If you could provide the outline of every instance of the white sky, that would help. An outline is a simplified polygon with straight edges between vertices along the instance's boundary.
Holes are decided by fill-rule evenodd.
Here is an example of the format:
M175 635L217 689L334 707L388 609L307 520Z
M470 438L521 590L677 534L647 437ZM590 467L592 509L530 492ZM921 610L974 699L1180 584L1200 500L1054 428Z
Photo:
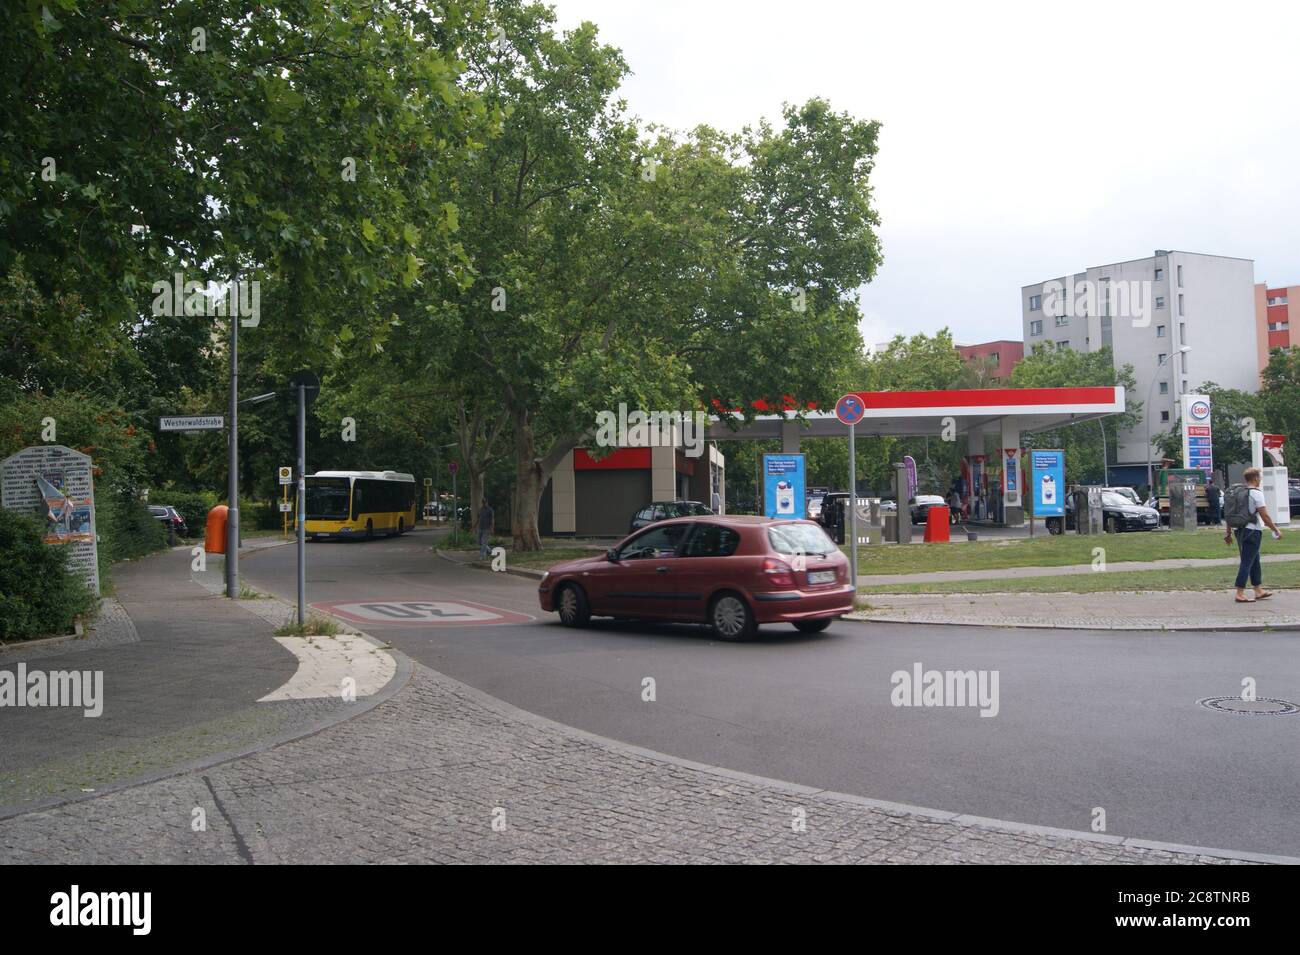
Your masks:
M680 129L702 123L733 130L764 116L777 121L781 104L823 95L835 109L883 122L874 186L885 259L877 279L861 291L866 343L948 326L960 342L1021 337L1019 287L1091 266L1148 256L1158 247L1255 259L1255 279L1276 286L1300 282L1300 3L1154 3L1143 0L1063 3L835 2L828 0L553 0L562 28L592 19L606 41L622 49L634 73L623 90L632 113Z

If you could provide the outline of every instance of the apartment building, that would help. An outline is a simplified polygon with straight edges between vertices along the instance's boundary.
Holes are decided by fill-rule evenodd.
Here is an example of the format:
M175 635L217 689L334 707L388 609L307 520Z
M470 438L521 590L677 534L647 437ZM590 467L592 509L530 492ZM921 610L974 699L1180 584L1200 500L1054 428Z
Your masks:
M1009 377L1013 368L1024 356L1024 342L1012 340L998 340L977 344L956 344L956 349L964 361L968 364L978 360L986 367L991 378L1002 379Z
M1259 360L1261 372L1267 366L1269 350L1273 348L1289 348L1293 343L1300 344L1300 339L1291 336L1292 315L1300 319L1300 284L1269 289L1265 283L1255 285L1255 308L1259 346Z
M1116 366L1132 365L1136 386L1130 400L1142 403L1153 436L1172 427L1179 415L1180 395L1194 392L1206 381L1249 391L1257 390L1261 365L1253 260L1160 249L1149 257L1095 267L1021 288L1025 351L1042 345L1091 352L1110 346ZM1120 433L1111 480L1124 483L1145 483L1148 454L1158 454L1147 442L1147 422L1139 422L1136 428Z

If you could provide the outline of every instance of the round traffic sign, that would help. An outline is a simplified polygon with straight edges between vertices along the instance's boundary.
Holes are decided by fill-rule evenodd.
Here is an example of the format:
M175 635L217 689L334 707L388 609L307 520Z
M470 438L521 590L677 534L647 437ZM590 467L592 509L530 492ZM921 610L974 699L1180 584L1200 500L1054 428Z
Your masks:
M320 379L312 370L304 370L296 373L289 379L289 386L296 397L299 385L303 385L303 394L304 402L308 407L316 400L320 390Z
M458 462L452 460L449 464L450 473L455 474L458 472Z
M846 394L837 401L835 411L838 420L845 425L854 425L862 420L866 411L865 404L857 394Z

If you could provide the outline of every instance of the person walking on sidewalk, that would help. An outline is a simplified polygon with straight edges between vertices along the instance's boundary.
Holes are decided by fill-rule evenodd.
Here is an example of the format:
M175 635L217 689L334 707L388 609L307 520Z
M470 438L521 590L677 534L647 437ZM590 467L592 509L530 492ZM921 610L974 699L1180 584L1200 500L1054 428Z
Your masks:
M1222 519L1222 511L1223 491L1212 479L1206 490L1206 494L1209 513L1209 524L1218 525Z
M1261 470L1250 466L1243 474L1244 484L1233 485L1227 492L1225 543L1231 544L1235 532L1240 555L1240 564L1235 583L1237 602L1253 602L1244 595L1248 579L1254 591L1254 600L1270 598L1273 593L1263 588L1260 552L1265 528L1271 529L1274 540L1280 539L1280 532L1267 510L1265 498L1260 488Z
M477 516L477 537L481 558L486 558L491 555L490 538L494 529L494 512L485 498Z

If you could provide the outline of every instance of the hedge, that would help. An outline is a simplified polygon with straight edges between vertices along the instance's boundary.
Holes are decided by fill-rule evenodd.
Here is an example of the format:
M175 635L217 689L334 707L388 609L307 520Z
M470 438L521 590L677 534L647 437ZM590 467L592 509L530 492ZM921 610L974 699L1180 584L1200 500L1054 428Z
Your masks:
M151 515L147 506L136 499L133 493L101 486L96 492L96 528L99 539L98 551L102 580L108 565L123 560L134 559L167 547L167 534L165 524Z
M0 642L67 633L77 616L88 612L95 606L95 599L78 575L66 567L67 548L56 545L46 545L43 541L43 524L39 519L0 509Z

